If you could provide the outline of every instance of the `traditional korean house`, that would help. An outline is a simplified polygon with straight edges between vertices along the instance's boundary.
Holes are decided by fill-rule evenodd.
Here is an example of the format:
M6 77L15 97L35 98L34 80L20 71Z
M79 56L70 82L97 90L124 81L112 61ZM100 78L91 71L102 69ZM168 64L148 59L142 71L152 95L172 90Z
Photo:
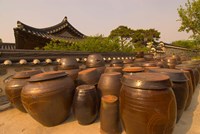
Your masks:
M16 45L16 49L33 49L37 47L41 48L45 46L46 44L52 40L62 40L71 41L84 38L86 36L80 32L75 28L68 22L67 17L63 17L65 18L58 24L50 27L44 28L41 29L32 27L22 23L23 22L18 21L17 23L17 27L15 29L14 27L14 32Z

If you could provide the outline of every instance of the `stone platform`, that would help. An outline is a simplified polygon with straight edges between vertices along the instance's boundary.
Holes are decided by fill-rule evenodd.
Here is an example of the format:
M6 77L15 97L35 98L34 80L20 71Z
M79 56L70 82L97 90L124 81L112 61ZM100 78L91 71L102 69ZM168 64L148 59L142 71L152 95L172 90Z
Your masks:
M23 113L14 108L12 108L5 111L0 112L0 134L99 134L100 132L100 126L99 119L94 123L90 125L85 126L79 125L77 121L74 119L72 115L63 123L57 126L53 127L45 127L40 124L37 122L28 114ZM200 134L200 103L200 97L199 92L200 88L200 84L199 84L193 96L192 102L190 106L183 114L180 120L176 125L173 134ZM125 134L125 132L122 133Z

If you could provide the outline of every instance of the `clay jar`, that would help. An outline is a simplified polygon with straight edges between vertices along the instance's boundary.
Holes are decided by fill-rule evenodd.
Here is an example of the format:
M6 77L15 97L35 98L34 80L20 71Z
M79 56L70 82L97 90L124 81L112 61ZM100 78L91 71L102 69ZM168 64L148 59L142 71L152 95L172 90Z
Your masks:
M123 61L121 60L112 60L110 63L110 67L123 67Z
M92 54L87 57L86 66L90 68L96 67L100 67L105 65L105 63L103 59L102 55L98 54Z
M159 69L151 69L150 72L154 72L161 73L168 75L170 78L170 79L173 83L172 89L173 89L176 98L177 106L177 122L178 122L182 115L186 106L189 94L189 89L187 83L188 85L188 80L183 71L178 70L174 69L166 69L163 68Z
M122 76L122 74L117 72L112 72L114 73L106 73L102 74L99 80L98 85L98 91L100 92L100 96L109 95L114 95L118 97L120 92L121 84L120 80Z
M183 67L181 63L180 65L178 65L174 68L184 71L189 71L191 76L192 83L193 87L193 94L196 86L195 70L196 69L189 68L191 67L184 66ZM197 71L198 70L196 70L196 71Z
M15 107L19 110L23 112L26 112L26 109L25 111L23 104L22 106L21 97L21 91L23 87L24 87L28 80L31 76L39 73L42 73L42 71L38 70L30 70L26 71L23 71L16 73L8 83L6 83L5 88L6 95L7 95L9 100L14 106Z
M103 134L120 134L121 132L120 120L119 115L119 104L118 97L111 95L106 95L101 98L100 119L100 132Z
M193 90L192 79L189 71L183 71L187 77L188 79L187 83L189 90L188 98L186 103L185 110L190 106L193 94L194 88Z
M58 70L64 70L75 69L79 69L79 65L75 58L69 57L64 57L66 58L61 58L61 59L58 66Z
M75 117L78 121L78 123L82 125L86 125L90 124L95 121L96 117L97 119L99 105L99 101L95 86L89 85L81 85L76 88L76 92L74 96L73 103L73 112Z
M100 74L98 73L96 68L91 68L83 70L78 73L78 76L77 80L79 85L84 84L96 85L98 83L100 76Z
M176 58L170 57L166 57L164 60L167 66L168 67L166 68L175 69L175 67L178 63Z
M144 72L144 68L140 67L127 67L122 70L124 74L126 74L131 75L135 73Z
M144 57L145 60L148 61L152 61L154 58L153 59L154 55L152 54L145 54Z
M29 83L25 85L23 89L21 94L22 98L22 102L25 108L30 115L36 120L43 125L48 127L57 125L61 123L66 120L70 113L70 109L72 104L74 91L75 86L73 81L65 72L61 71L50 71L52 72L47 72L32 76L29 81Z
M122 67L106 67L104 73L106 73L117 72L122 73Z
M126 134L172 134L173 129L175 125L176 117L176 102L174 94L171 88L172 84L168 76L163 74L155 73L137 73L133 75L124 75L122 78L122 86L120 96L120 113L122 121Z

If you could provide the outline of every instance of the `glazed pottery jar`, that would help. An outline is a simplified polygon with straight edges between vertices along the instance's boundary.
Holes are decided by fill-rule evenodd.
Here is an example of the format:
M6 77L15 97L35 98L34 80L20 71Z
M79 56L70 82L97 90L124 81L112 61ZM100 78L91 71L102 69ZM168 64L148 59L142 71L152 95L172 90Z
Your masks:
M121 60L112 60L110 63L110 67L123 67L123 61Z
M92 54L87 57L86 66L90 68L104 66L105 64L105 63L101 54Z
M189 90L188 98L186 103L185 110L190 106L192 99L194 88L193 90L192 79L189 71L183 71L187 77L188 79L187 83Z
M87 125L92 123L96 120L98 113L99 105L99 101L97 93L95 86L91 85L81 85L76 88L76 92L74 96L73 103L73 112L75 117L78 121L79 124L83 125Z
M155 73L137 73L133 75L124 75L122 78L122 86L120 96L120 113L122 121L126 134L172 134L176 119L176 102L174 94L171 88L172 84L168 76L163 74Z
M58 66L58 70L64 70L75 69L79 69L79 65L75 58L69 57L64 57L66 58L61 58L61 59Z
M61 71L50 71L52 72L47 72L32 76L29 81L30 82L26 84L22 90L21 96L22 102L25 108L30 115L37 121L45 126L54 126L59 124L66 120L70 113L70 111L73 99L74 89L75 89L74 82L65 72Z
M175 67L178 63L176 58L170 57L166 57L164 60L167 66L167 68L174 69Z
M96 85L98 82L100 77L100 73L98 73L96 68L89 68L84 70L83 70L78 73L78 77L77 80L79 85L84 84Z
M172 89L173 89L176 99L177 107L177 122L178 122L182 115L186 106L189 94L189 90L190 90L187 84L188 84L188 79L184 73L183 71L175 69L167 69L162 68L158 69L151 69L150 72L162 73L167 75L171 78L170 79L173 83Z
M25 111L23 104L22 106L21 97L21 91L22 89L25 85L30 77L36 74L41 73L43 72L40 70L29 70L27 71L23 71L16 73L8 83L6 83L5 88L6 95L7 95L9 100L14 106L15 107L21 111L24 112L26 112L26 109Z
M117 72L122 73L122 67L106 67L104 73L106 73Z
M99 80L98 85L98 91L100 92L100 96L109 95L114 95L118 97L119 97L121 85L121 80L120 82L122 75L122 74L118 72L114 72L110 73L106 73L102 74Z
M119 104L118 97L111 95L106 95L101 98L100 119L100 132L103 134L121 134L121 130L119 114Z

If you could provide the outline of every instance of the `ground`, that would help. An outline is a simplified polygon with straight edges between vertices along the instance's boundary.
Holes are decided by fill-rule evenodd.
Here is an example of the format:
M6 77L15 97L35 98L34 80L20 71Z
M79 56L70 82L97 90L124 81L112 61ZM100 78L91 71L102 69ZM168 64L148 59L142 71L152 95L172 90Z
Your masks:
M45 127L40 124L33 119L29 114L23 113L14 108L12 108L5 111L0 112L0 134L68 134L66 133L75 134L96 134L100 133L100 124L98 119L95 123L85 126L79 125L77 121L71 116L63 123L57 126L53 127ZM176 125L173 134L200 134L200 124L199 126L200 120L200 103L199 105L200 99L199 91L200 89L200 84L199 84L193 96L193 98L190 106L183 114L180 120ZM122 133L125 134L125 132Z

